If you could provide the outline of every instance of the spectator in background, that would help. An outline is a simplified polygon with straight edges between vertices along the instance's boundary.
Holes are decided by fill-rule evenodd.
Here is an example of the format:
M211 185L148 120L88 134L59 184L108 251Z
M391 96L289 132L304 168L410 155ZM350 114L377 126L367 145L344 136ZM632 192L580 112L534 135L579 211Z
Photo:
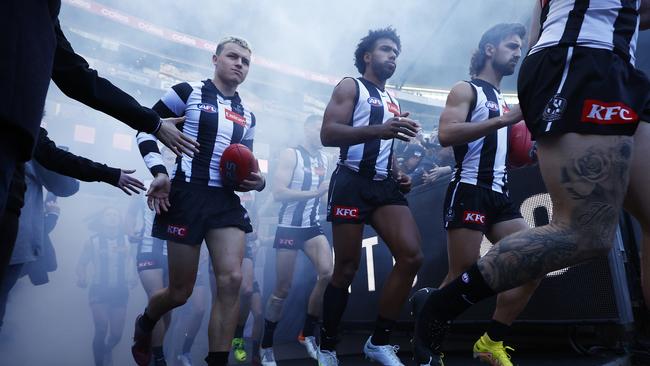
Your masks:
M14 171L24 162L30 160L38 139L40 123L47 92L51 80L68 96L95 109L110 115L137 130L155 134L158 139L178 154L198 152L196 141L181 133L175 126L182 118L161 120L156 112L139 104L136 100L100 76L95 70L91 69L85 59L77 55L61 30L58 18L61 5L61 0L39 1L10 0L3 3L3 10L0 14L0 41L5 47L5 54L0 59L0 101L0 128L3 132L0 136L0 217L4 211L9 196L13 199L20 197L23 192L18 185L10 186Z
M79 190L79 182L74 179L48 171L36 162L31 161L25 164L25 179L27 188L25 194L25 206L19 221L19 226L15 249L5 273L5 278L1 284L0 299L0 328L5 312L9 293L19 279L25 264L36 261L41 255L43 251L44 223L43 196L43 187L57 195L63 197L71 196Z
M50 192L48 192L45 199L44 206L44 223L43 246L42 255L35 261L25 265L23 272L29 276L33 285L38 285L48 283L49 281L48 273L56 271L57 265L56 251L49 237L49 235L55 227L58 221L60 209L56 202L57 196Z
M399 160L400 164L399 168L402 173L407 175L411 178L412 184L414 187L422 184L422 180L423 170L420 165L425 155L425 149L419 143L411 143L406 146Z
M127 194L136 193L145 188L143 183L129 175L136 170L125 170L110 167L70 153L64 149L57 147L53 141L48 138L46 129L40 128L34 152L34 160L45 169L37 169L43 180L47 181L51 175L56 173L86 181L100 181L110 184L119 188ZM31 178L25 178L25 169L32 169L31 167L26 168L26 164L21 164L14 177L11 188L14 192L5 212L1 217L0 224L0 283L2 283L5 269L9 262L14 247L16 236L24 235L19 232L19 218L24 198L25 186L31 184ZM26 204L24 216L30 217L37 210L42 218L43 207L42 191L41 189L39 201L32 202L38 206L28 207L30 198L26 197ZM38 238L41 240L43 227L41 224Z

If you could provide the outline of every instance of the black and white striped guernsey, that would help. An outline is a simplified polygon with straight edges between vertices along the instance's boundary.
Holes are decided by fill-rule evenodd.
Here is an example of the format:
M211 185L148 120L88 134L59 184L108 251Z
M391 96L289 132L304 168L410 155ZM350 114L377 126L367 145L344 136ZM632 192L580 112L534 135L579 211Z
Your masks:
M91 285L113 288L127 286L130 275L135 272L135 265L129 260L133 258L134 250L126 236L122 235L113 238L109 238L103 235L97 234L91 237L82 254L93 266Z
M320 149L316 155L311 155L302 145L292 149L296 155L296 162L288 188L292 190L301 191L316 191L325 179L328 169L328 159L325 153ZM319 210L321 195L307 200L297 200L284 202L279 213L278 225L285 227L309 227L319 225Z
M339 164L347 167L363 176L372 178L376 180L382 180L387 178L391 172L392 164L393 140L374 139L363 143L346 147L341 147L340 152ZM387 91L383 90L364 78L354 79L357 91L355 105L349 125L355 127L382 124L388 120L400 114L399 102L391 96Z
M612 50L634 65L638 33L640 0L540 0L542 6L540 38L530 52L531 54L547 47L559 46L572 47L576 46Z
M460 182L474 185L502 193L507 192L507 179L506 162L508 147L508 127L503 127L487 135L466 144L454 146L454 153L456 164L452 178L452 182ZM474 102L466 119L467 123L479 123L486 120L503 115L508 109L507 105L499 90L489 83L480 79L472 79L469 83L473 90L475 97Z
M222 186L219 170L219 164L222 153L230 145L236 143L244 144L252 150L256 122L254 114L243 105L237 92L233 97L225 97L211 81L209 79L196 83L182 83L175 85L154 105L153 109L163 118L185 116L185 120L182 125L182 132L197 140L200 144L199 151L193 158L186 155L177 159L174 170L170 176L173 180L203 185L218 187ZM155 135L139 132L137 136L138 146L146 164L154 176L160 172L166 172L156 141Z

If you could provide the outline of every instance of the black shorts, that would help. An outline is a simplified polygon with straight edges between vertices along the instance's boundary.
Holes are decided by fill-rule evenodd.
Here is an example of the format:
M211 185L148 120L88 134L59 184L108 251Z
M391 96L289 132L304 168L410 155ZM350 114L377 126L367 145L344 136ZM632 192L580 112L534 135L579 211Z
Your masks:
M200 245L204 239L208 230L229 227L236 227L247 233L253 231L247 211L243 208L238 197L233 190L219 187L210 187L173 181L170 194L170 201L171 207L168 211L156 216L153 224L152 235L157 238L192 245Z
M527 125L534 140L546 134L562 134L571 132L583 134L608 135L634 135L639 121L650 121L650 81L643 73L612 51L581 47L551 47L527 56L521 65L518 81L518 94L521 108Z
M497 223L515 219L522 218L520 211L506 194L501 193L485 188L477 186L471 184L452 182L448 188L443 209L443 215L444 225L447 230L459 228L465 228L478 231L485 233L489 231L493 225Z
M273 247L277 249L281 249L300 250L304 249L305 242L320 235L325 235L320 225L316 225L309 227L287 227L277 226L275 238Z
M111 307L126 307L129 296L129 290L127 286L111 287L96 285L92 285L89 290L89 302L91 305L96 304L105 304Z
M166 273L168 269L168 264L167 257L164 253L164 249L165 241L153 237L153 243L150 250L143 249L144 246L141 241L138 245L138 251L136 257L137 268L138 272L155 269L161 269Z
M365 223L376 208L389 205L399 205L408 206L408 202L399 188L398 182L390 177L384 180L378 181L363 176L343 166L338 166L332 175L329 187L329 200L327 210L327 221L335 223Z

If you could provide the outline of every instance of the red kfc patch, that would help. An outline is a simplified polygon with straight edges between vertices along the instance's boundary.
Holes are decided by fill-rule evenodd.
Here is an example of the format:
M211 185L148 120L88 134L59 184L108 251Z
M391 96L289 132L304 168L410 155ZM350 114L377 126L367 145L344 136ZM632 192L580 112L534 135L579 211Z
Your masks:
M333 206L333 216L341 218L349 218L358 219L359 217L359 208L340 206Z
M585 100L582 112L581 121L603 125L629 124L638 122L639 117L632 108L621 102L616 102L608 103L597 100Z
M180 238L184 238L188 235L188 231L187 227L178 225L170 224L169 224L167 229L167 233L176 237Z
M467 223L471 223L480 225L484 225L486 220L486 219L485 215L479 212L471 211L464 211L463 216L463 222Z

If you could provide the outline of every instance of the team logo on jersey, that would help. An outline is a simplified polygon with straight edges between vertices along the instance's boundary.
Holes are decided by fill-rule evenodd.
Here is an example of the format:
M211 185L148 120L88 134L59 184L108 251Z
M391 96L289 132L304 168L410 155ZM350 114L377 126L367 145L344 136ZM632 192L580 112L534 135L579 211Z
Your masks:
M370 97L367 99L367 103L371 105L373 107L382 107L383 105L381 99L374 97Z
M561 119L566 109L568 103L566 99L559 96L560 95L556 95L550 99L547 103L542 115L542 120L548 122L555 121Z
M487 102L486 100L485 107L487 108L491 111L498 112L499 110L499 106L496 102L488 100Z
M229 109L225 109L225 118L229 120L244 127L246 127L246 118L243 116Z
M188 232L188 228L184 226L169 224L167 229L167 233L173 236L180 238L184 238L187 236Z
M485 224L486 219L485 215L475 211L464 211L463 216L463 222L465 223L469 223L483 225Z
M333 206L332 208L333 212L333 216L336 217L350 219L358 219L359 217L359 209L354 207L338 206Z
M215 105L204 103L199 103L197 106L199 109L205 112L210 113L216 113L217 111L217 109Z
M390 102L388 102L388 108L389 112L394 114L395 116L399 116L400 114L400 110L398 106L394 103Z
M632 108L621 102L616 102L608 103L597 100L585 100L583 107L581 121L603 125L627 124L636 123L639 118L638 116Z

